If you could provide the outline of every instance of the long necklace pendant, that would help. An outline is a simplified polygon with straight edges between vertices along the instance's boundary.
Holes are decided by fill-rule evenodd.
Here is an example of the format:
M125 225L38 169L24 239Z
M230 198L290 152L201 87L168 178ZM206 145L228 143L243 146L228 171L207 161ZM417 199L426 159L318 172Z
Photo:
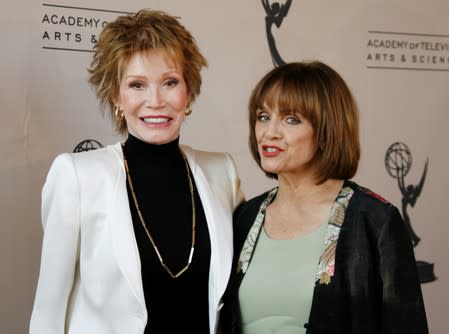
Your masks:
M147 227L142 214L139 207L136 194L135 193L126 157L125 154L124 145L122 142L122 148L124 160L124 165L127 176L129 188L130 188L134 204L136 208L138 215L140 221L144 229L147 236L155 251L161 265L171 278L177 278L185 272L189 267L192 261L194 252L195 242L196 221L195 202L195 197L193 183L190 171L187 160L185 156L181 150L181 153L186 167L188 180L191 197L192 215L192 227L191 248L187 264L176 274L175 274L167 267L151 234Z
M192 247L190 253L188 261L188 263L189 265L192 261L194 251L194 247Z

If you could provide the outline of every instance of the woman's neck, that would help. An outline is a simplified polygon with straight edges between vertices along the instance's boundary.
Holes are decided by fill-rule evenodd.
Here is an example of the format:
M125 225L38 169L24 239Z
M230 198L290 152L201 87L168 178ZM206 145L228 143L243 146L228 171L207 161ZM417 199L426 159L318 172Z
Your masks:
M278 180L279 184L279 189L274 202L278 201L284 205L292 205L298 208L298 205L307 207L311 205L319 205L325 203L330 203L334 201L340 190L344 182L343 180L329 179L320 184L317 184L317 179L313 177L303 178L291 178L283 176L279 176Z
M330 212L336 198L343 184L344 180L328 180L321 184L317 184L311 180L304 180L292 182L280 177L279 188L276 196L272 203L268 206L266 213L264 227L267 234L274 239L291 239L298 236L305 235L317 229L328 221Z
M156 158L161 155L165 155L169 154L177 153L179 149L179 137L170 142L163 144L156 144L148 143L130 134L129 134L127 139L125 143L125 148L128 155L133 156L141 157L142 158L150 156Z

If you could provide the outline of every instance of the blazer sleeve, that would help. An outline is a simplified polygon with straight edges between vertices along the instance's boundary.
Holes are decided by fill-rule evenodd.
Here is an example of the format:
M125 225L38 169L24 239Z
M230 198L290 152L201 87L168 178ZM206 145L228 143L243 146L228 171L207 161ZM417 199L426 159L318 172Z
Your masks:
M237 169L234 161L232 157L229 153L225 153L225 155L227 159L227 169L230 176L230 186L232 187L231 192L232 196L233 210L234 210L244 201L245 197L243 192L241 188L241 183Z
M43 241L40 270L36 294L30 324L30 334L64 333L66 316L70 295L73 285L79 254L80 208L80 194L78 182L71 154L64 154L57 157L51 167L42 191L42 207Z
M380 279L382 286L382 308L381 312L382 322L382 333L414 333L421 334L428 333L427 324L423 300L412 243L407 230L400 214L395 206L390 206L386 221L381 225L378 236L377 243L379 265Z

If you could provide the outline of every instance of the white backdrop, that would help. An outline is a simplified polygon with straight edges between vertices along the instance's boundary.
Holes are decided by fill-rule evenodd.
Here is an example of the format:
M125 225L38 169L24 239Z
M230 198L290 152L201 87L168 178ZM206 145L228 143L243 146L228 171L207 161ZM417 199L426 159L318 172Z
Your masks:
M90 50L103 23L117 16L119 12L134 12L143 7L160 9L181 17L182 23L192 32L209 62L209 68L204 71L202 91L182 132L181 141L197 148L230 152L236 160L247 197L251 197L272 186L251 160L247 142L246 104L251 89L261 75L273 67L265 29L265 11L260 0L246 1L237 0L219 1L179 0L133 1L132 5L116 0L61 0L50 3L39 3L27 0L16 0L0 10L0 34L2 45L0 60L0 120L0 228L1 270L0 333L26 333L38 275L42 234L40 222L40 191L50 164L57 153L72 151L83 139L95 139L106 145L121 139L114 135L109 119L101 117L92 89L88 86L86 69L92 55ZM406 184L418 185L427 157L429 162L425 184L413 208L407 208L413 228L422 240L415 250L416 258L435 264L436 281L422 284L431 334L446 334L446 311L449 307L449 269L445 257L449 232L448 189L449 150L448 146L449 102L447 94L449 83L449 3L445 0L420 1L416 0L294 0L280 27L272 29L279 53L285 61L319 59L334 67L345 79L353 91L361 109L362 153L361 165L355 180L381 194L400 208L402 195L396 180L387 173L384 163L385 153L391 144L399 141L405 143L414 157L410 171L405 178Z

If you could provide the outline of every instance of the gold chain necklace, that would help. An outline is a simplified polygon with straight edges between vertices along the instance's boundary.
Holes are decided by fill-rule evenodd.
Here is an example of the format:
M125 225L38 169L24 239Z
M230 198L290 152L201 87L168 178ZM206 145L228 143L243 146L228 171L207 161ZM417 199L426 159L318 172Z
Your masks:
M168 267L165 263L153 238L147 227L142 214L139 207L137 199L132 182L128 166L127 160L125 154L124 145L122 142L122 148L124 160L124 164L127 175L128 182L132 195L135 207L136 207L139 218L142 225L155 251L162 266L171 278L177 278L183 274L189 267L192 261L194 251L195 241L196 214L195 209L194 190L189 167L184 153L180 151L184 161L186 167L189 184L189 188L191 196L192 214L192 235L191 248L187 263L178 273L174 274Z

